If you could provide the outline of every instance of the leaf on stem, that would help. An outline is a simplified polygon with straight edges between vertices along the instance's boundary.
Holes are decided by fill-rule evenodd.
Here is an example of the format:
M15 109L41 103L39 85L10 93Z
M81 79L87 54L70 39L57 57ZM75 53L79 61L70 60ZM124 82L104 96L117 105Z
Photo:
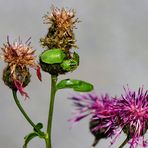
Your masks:
M27 148L28 143L34 138L37 137L43 138L44 133L40 131L43 128L43 124L42 123L39 123L34 127L34 132L29 133L27 136L24 137L25 140L24 142L23 148ZM40 132L39 131L40 131Z
M38 123L34 128L35 133L36 132L40 131L43 127L43 124L42 123Z
M24 140L25 139L24 143L23 148L27 148L28 143L34 138L38 136L39 135L35 132L33 132L31 133L26 136L25 136Z
M68 88L72 88L74 91L84 92L88 92L93 90L93 85L87 82L80 80L68 79L67 79L60 81L57 85L57 90L62 89Z

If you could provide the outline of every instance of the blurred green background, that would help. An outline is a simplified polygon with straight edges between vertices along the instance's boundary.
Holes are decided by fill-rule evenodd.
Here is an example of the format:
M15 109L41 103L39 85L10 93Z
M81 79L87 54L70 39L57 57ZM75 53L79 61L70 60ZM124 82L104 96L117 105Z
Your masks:
M107 92L112 95L119 95L123 90L122 86L128 84L131 88L136 89L140 86L144 85L146 90L148 86L148 0L62 0L0 0L0 46L6 41L6 36L10 35L10 42L16 39L20 36L25 42L31 35L32 39L32 46L37 50L35 54L39 55L43 50L38 40L47 33L47 26L43 24L42 17L48 10L49 12L52 4L59 7L75 8L77 12L77 15L82 22L77 25L78 30L75 30L77 42L79 47L78 51L80 55L81 59L79 68L72 73L59 77L59 79L66 78L73 78L82 79L93 83L98 94ZM93 136L89 133L88 126L88 119L86 119L71 129L70 130L71 124L68 120L72 115L71 113L74 108L71 101L67 99L70 96L75 93L71 90L60 90L57 95L56 98L53 123L53 148L89 148L93 140ZM0 148L21 148L23 143L23 137L31 131L32 129L17 109L12 97L11 91L4 85L2 80L0 80ZM30 97L30 100L24 100L20 95L20 100L26 110L35 122L43 122L46 129L47 114L49 104L50 82L50 76L46 73L42 72L43 82L39 82L35 75L35 71L31 70L32 74L32 82L26 89ZM30 144L28 148L44 148L45 146L44 141L35 138ZM97 147L107 148L110 143L110 139L108 140L102 140ZM117 148L125 137L123 133L112 147ZM2 71L6 64L0 61L1 75L2 77Z

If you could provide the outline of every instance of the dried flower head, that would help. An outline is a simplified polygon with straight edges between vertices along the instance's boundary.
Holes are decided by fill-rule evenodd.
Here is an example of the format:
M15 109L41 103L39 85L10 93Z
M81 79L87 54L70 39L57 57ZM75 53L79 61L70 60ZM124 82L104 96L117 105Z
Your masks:
M148 126L148 91L145 91L142 86L137 92L135 91L133 91L128 88L126 90L124 87L125 93L125 95L122 95L122 97L118 104L118 109L120 117L121 122L120 125L123 129L123 130L131 140L130 145L131 148L133 148L137 146L141 138L143 139L142 141L142 145L143 147L147 146L146 143L146 141L144 139L144 134L146 133Z
M36 56L35 58L34 54L35 50L34 51L30 45L30 38L27 40L25 44L20 41L20 39L17 41L11 44L8 37L7 38L7 43L5 43L1 49L2 49L3 53L2 57L7 64L8 62L8 67L3 71L9 73L12 80L18 90L23 90L23 89L19 87L23 87L23 78L25 81L26 75L27 73L28 75L28 66L33 68L37 71L37 75L40 80L41 80L40 68L38 64L35 63ZM22 95L23 93L24 95L23 91L20 91ZM10 72L7 72L8 70ZM6 75L5 73L4 76ZM7 71L6 70L7 68ZM23 74L25 75L22 75Z
M78 19L74 19L75 15L75 13L74 9L70 10L67 10L63 8L61 9L58 8L53 6L52 8L52 12L50 16L49 15L45 15L44 17L45 19L45 23L53 25L53 24L58 26L56 27L62 30L61 31L63 30L64 31L70 35L71 37L71 33L69 31L76 27L75 24L77 21L78 23Z
M63 50L68 50L72 47L77 47L75 44L75 37L73 31L74 28L76 28L76 23L79 22L77 17L76 19L75 16L75 12L72 8L72 10L67 10L63 8L61 9L58 8L53 6L51 14L48 13L48 14L44 16L44 21L45 23L50 25L48 33L46 37L41 39L41 43L43 46L47 46L50 49L55 48L59 48Z

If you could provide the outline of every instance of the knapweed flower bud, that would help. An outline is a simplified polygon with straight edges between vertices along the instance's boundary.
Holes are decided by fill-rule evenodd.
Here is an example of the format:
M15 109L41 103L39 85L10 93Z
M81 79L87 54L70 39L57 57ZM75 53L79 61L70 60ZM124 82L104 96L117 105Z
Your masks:
M69 53L69 51L72 47L77 48L76 43L75 36L73 30L73 29L77 27L75 25L78 21L79 23L78 18L75 18L75 11L73 10L67 10L63 8L61 9L57 8L53 6L51 14L48 13L48 14L44 16L44 22L47 24L49 24L49 27L48 32L45 38L41 38L41 45L42 43L43 47L47 47L49 49L57 48L61 49L66 52L64 53Z
M25 87L30 81L30 75L28 67L31 67L35 69L37 73L38 78L41 80L40 68L38 64L35 63L36 56L35 58L34 54L35 50L34 51L30 45L30 38L27 40L25 44L20 41L20 39L17 41L11 44L9 41L9 38L7 38L7 44L6 42L2 48L1 48L3 52L2 58L8 65L5 69L3 75L3 79L6 85L13 89L15 89L19 90L21 94L26 96L27 98L28 96L26 92L24 92L23 87Z

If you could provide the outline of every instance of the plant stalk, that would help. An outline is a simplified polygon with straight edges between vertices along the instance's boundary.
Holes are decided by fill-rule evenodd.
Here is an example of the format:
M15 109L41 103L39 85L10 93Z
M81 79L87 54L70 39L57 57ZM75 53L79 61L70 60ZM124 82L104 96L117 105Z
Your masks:
M25 118L30 124L33 128L35 128L35 124L33 122L29 117L25 111L24 110L19 101L17 97L17 91L16 90L12 90L13 95L14 99L15 102L17 106Z
M38 129L37 129L35 124L34 123L27 114L21 105L18 99L17 95L17 91L16 90L12 90L14 100L17 106L25 118L30 124L34 129L36 129L37 132L42 136L43 136L44 139L44 133L42 132Z
M91 147L91 148L95 148L95 147L98 143L100 140L100 139L95 138L93 143Z
M50 104L48 116L47 132L48 134L48 141L46 143L46 148L52 148L51 136L52 126L53 113L54 109L54 102L55 98L56 90L57 76L55 75L51 75L51 91L50 100Z
M128 142L129 141L129 137L127 135L127 137L124 141L119 147L119 148L123 148Z

